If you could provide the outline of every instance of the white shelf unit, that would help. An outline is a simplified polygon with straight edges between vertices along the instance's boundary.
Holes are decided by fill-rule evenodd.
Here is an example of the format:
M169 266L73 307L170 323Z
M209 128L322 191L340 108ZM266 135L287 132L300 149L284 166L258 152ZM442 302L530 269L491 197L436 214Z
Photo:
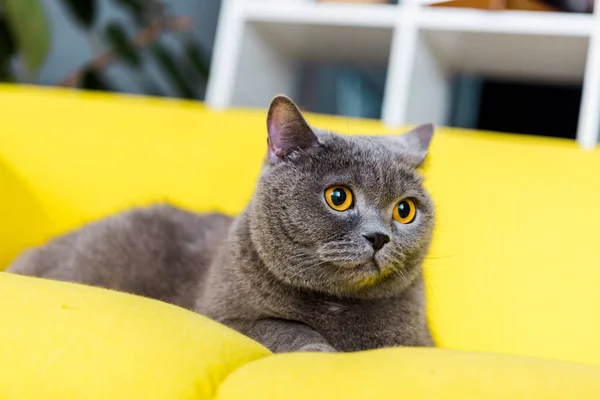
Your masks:
M298 62L315 60L386 66L387 74L381 118L385 124L393 127L430 121L442 126L449 123L451 77L458 71L478 73L488 77L543 81L553 83L582 83L583 91L576 139L583 148L594 148L600 139L600 5L596 14L577 14L519 11L490 11L419 6L413 2L397 5L323 3L307 0L223 0L207 92L207 103L211 108L220 109L232 106L265 107L273 96L281 92L294 96Z

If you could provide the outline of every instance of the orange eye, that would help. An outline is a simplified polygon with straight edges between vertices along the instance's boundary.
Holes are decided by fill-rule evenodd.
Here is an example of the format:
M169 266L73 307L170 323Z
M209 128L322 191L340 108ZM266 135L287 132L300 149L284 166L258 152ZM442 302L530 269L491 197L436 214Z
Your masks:
M414 219L416 215L416 207L414 201L410 199L406 199L399 202L396 206L393 211L393 218L397 221L403 224L407 224L411 223Z
M348 210L353 204L353 197L352 193L348 188L341 186L333 186L325 190L325 198L329 206L333 209L340 212Z

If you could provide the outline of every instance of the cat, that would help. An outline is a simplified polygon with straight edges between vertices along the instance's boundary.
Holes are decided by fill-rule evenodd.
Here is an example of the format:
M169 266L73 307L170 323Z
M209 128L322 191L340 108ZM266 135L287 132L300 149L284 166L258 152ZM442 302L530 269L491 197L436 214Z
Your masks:
M103 287L157 299L190 309L228 326L258 341L274 352L312 351L343 352L395 346L435 346L427 321L422 264L430 246L434 224L434 205L423 185L419 169L425 160L434 129L433 125L425 124L403 135L387 136L346 136L311 128L296 105L286 96L277 96L272 100L267 117L267 153L253 197L243 212L235 218L219 214L196 214L165 204L129 210L90 224L22 254L9 268L9 272Z

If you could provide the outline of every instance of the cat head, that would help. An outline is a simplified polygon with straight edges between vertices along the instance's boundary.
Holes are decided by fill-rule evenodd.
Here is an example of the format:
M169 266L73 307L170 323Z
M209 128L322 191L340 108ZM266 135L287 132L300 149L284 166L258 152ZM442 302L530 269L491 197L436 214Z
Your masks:
M418 169L424 162L433 133L433 125L423 125L410 132L395 136L347 136L311 129L297 107L288 97L278 96L272 102L267 116L268 146L267 156L250 209L251 239L266 267L276 278L293 286L337 296L363 298L392 296L404 290L420 272L431 241L434 222L434 206L424 187Z

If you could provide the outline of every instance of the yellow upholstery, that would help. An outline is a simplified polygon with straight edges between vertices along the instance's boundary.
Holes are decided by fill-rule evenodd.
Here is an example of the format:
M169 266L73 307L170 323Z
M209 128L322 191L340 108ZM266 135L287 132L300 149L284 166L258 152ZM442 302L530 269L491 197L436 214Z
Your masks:
M587 400L597 399L600 394L600 368L582 365L511 356L468 353L447 350L405 348L401 349L388 349L341 355L321 354L291 354L272 356L242 367L231 374L221 386L217 396L217 400L264 399L283 399L287 400L326 399L362 400L368 399L455 400L477 399L486 400L505 400L509 399L546 400L570 399Z
M30 192L26 185L17 174L8 167L0 154L0 191L1 195L0 202L0 271L25 247L39 242L50 225L49 220L34 197Z
M349 398L359 385L375 397L392 398L410 392L409 398L464 399L470 389L485 399L517 393L513 398L528 398L536 381L550 392L536 391L537 398L565 398L577 381L576 399L600 398L600 345L600 321L594 314L600 299L600 249L597 232L600 225L600 151L581 151L574 142L440 128L424 175L438 207L438 226L431 255L426 264L430 319L440 347L468 352L458 353L435 350L385 350L360 354L270 356L237 369L220 389L219 398L282 398L283 382L298 379L290 391L297 398ZM167 200L197 211L216 210L237 214L250 198L265 150L265 110L211 111L195 103L46 89L0 86L0 241L0 270L23 248L127 207ZM187 311L126 295L68 284L0 275L0 399L28 399L35 394L47 399L118 398L113 393L124 393L123 398L194 398L209 398L225 375L243 363L266 354L245 338ZM308 120L316 126L349 133L397 133L403 130L386 130L379 122L311 115ZM594 365L588 366L485 355L480 352L522 355ZM68 312L72 302L82 312Z
M60 282L27 278L0 272L0 292L2 296L0 311L2 326L0 353L0 399L54 399L58 400L93 399L127 400L136 399L209 399L217 389L220 382L233 370L243 364L269 354L268 350L251 340L217 323L188 311L160 302L116 292Z

